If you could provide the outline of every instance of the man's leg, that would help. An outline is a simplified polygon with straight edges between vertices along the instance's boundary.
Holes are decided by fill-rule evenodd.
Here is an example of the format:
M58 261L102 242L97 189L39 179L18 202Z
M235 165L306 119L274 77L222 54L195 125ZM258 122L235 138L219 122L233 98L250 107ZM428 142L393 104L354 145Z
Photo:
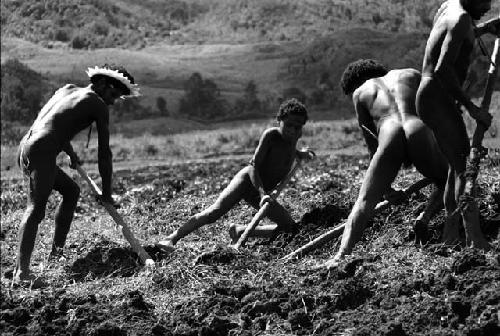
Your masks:
M434 188L423 212L419 214L414 224L415 238L415 242L425 244L428 239L428 224L430 220L443 206L443 194L447 179L448 164L444 156L441 152L432 131L416 116L407 116L403 124L405 132L407 147L407 154L412 162L420 173L424 176L432 179L434 183Z
M173 250L177 241L194 231L203 226L214 222L226 213L236 204L241 200L242 196L246 193L250 183L247 176L248 175L247 171L249 167L246 167L236 174L226 188L222 192L213 204L199 213L193 216L183 225L164 240L159 242L158 246L167 250Z
M73 218L80 192L79 186L63 171L58 167L56 167L55 181L53 189L59 192L63 198L57 209L55 219L55 229L51 255L57 256L62 253L62 249L64 246L70 227Z
M379 133L379 144L376 152L371 161L362 183L359 195L349 216L345 225L340 248L335 257L324 265L327 267L333 267L346 255L350 254L356 242L359 241L368 221L372 218L374 209L377 203L388 189L395 178L405 157L405 144L404 131L397 121L387 120L382 126Z
M43 165L39 165L30 172L29 181L29 190L27 207L22 219L18 235L18 250L14 275L14 281L30 279L30 261L34 246L39 224L45 216L45 210L48 199L52 189L55 175L55 161L54 164L47 163Z
M457 210L457 203L455 199L455 171L452 165L450 165L448 170L447 181L445 186L444 197L444 205L446 213L446 218L443 229L443 235L442 239L445 244L449 245L453 245L458 243L460 239L459 230L460 220L461 222L460 214Z
M249 235L249 237L260 238L266 238L270 239L275 237L278 231L289 232L295 232L297 229L297 224L286 209L282 205L277 202L272 202L266 215L268 218L276 224L262 225L258 225ZM239 238L246 228L246 225L231 225L230 230L230 234L233 244L237 242ZM251 204L258 209L258 205Z
M461 218L460 214L457 210L458 198L462 195L465 184L465 178L466 156L469 148L468 139L464 124L460 115L453 115L442 119L442 125L449 125L446 130L442 130L434 133L442 152L447 159L449 166L446 186L445 191L444 205L447 213L447 217L443 231L443 243L451 245L459 243L459 227Z
M443 89L438 83L436 79L423 76L418 90L416 102L417 112L427 126L432 130L439 147L446 159L448 164L448 171L447 180L444 193L444 205L447 215L443 232L443 241L447 244L456 244L459 239L458 231L460 218L460 214L456 211L457 207L457 200L463 190L464 184L464 176L466 157L468 155L469 147L468 138L464 123L460 112L457 108L455 102Z

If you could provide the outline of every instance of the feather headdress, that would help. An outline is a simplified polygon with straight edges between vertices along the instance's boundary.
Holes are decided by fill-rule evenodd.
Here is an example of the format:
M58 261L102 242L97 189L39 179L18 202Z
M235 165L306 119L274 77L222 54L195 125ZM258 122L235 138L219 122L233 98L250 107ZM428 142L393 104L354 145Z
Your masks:
M139 85L131 83L131 81L121 73L119 71L110 69L108 68L95 66L94 68L89 68L86 72L89 77L90 78L96 75L101 75L110 77L118 81L128 88L131 94L125 95L120 96L122 97L136 97L141 95L139 91Z

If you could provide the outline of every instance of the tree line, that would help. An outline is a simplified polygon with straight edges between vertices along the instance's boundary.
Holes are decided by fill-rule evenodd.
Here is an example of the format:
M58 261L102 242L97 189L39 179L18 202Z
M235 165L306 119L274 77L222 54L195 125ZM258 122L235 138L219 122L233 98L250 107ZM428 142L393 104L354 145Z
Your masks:
M284 99L294 97L306 103L306 99L311 103L320 103L324 101L324 96L315 91L309 97L298 88L286 88L279 97L268 96L261 98L256 83L251 80L246 84L241 95L231 102L224 98L219 87L213 80L205 78L199 73L195 72L184 82L184 93L180 99L178 111L170 111L167 99L161 96L155 97L155 106L144 106L138 98L119 100L111 108L113 112L113 118L117 121L167 116L177 116L191 119L207 121L218 121L227 119L255 118L272 116L279 103ZM62 83L58 83L35 71L16 59L8 59L1 66L1 108L2 130L2 142L8 141L9 136L16 138L18 134L12 134L12 123L28 125L33 122L43 105ZM84 83L74 83L78 85L88 85Z

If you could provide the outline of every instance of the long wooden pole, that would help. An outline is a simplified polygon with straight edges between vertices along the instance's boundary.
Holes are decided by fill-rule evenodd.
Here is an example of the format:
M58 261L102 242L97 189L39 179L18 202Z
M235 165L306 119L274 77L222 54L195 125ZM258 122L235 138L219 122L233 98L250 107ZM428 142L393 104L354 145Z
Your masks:
M465 198L464 202L466 203L473 195L473 191L479 170L479 165L483 152L482 143L487 127L480 123L478 123L474 132L472 140L469 166L466 173L467 178L464 193ZM488 111L490 106L498 70L498 63L500 60L500 38L496 38L493 52L491 58L491 64L488 72L488 76L485 91L481 105L481 110ZM462 203L462 207L467 205Z
M155 264L154 261L144 249L138 240L137 240L127 224L126 223L113 205L106 202L102 202L102 204L118 226L123 235L130 244L132 248L139 256L142 262L147 266L152 266ZM92 180L81 166L77 166L76 169L80 175L87 183L90 187L93 192L95 196L101 196L102 194L100 189L94 181Z
M313 250L336 238L342 234L346 223L343 223L316 238L310 242L289 254L282 258L282 260L289 260L295 257L300 257ZM431 180L427 178L422 178L424 179L419 180L403 191L402 199L406 199L413 193L423 188L431 183ZM392 203L387 200L378 203L374 210L375 213L379 212L389 207Z
M471 244L478 248L489 250L490 246L484 237L480 229L480 215L478 206L475 197L475 186L480 167L480 162L485 152L482 143L487 127L480 123L478 123L474 132L472 140L470 157L465 174L466 180L463 194L460 197L457 209L461 214L464 224L467 245ZM488 72L488 76L485 91L481 105L481 111L488 111L490 106L493 90L497 76L498 64L500 60L500 37L496 37L494 48L491 58L491 64Z
M271 204L272 203L268 202L263 205L252 219L249 225L245 229L245 230L238 240L236 244L230 246L237 250L244 245L250 234L265 216ZM281 192L295 174L300 167L300 161L296 161L294 165L290 171L287 175L279 184L271 194L274 200L278 197Z

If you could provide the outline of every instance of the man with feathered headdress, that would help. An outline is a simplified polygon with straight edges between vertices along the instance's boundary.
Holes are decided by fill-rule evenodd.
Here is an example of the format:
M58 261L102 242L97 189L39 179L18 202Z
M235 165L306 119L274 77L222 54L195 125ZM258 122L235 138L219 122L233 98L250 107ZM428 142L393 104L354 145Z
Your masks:
M34 246L39 223L43 220L49 195L54 189L62 195L62 200L57 209L55 217L55 230L51 256L60 255L70 228L80 191L78 185L61 169L56 164L56 157L62 150L70 157L72 169L81 163L70 142L75 135L95 122L98 133L98 167L102 182L102 201L114 203L111 194L112 168L112 155L109 143L109 106L113 104L118 97L139 96L139 89L133 78L123 67L105 64L104 66L91 68L87 71L91 84L83 88L69 83L57 90L39 113L35 121L20 143L18 154L18 162L23 172L29 179L28 203L20 226L18 252L13 278L14 283L29 283L37 279L30 272L30 261Z

